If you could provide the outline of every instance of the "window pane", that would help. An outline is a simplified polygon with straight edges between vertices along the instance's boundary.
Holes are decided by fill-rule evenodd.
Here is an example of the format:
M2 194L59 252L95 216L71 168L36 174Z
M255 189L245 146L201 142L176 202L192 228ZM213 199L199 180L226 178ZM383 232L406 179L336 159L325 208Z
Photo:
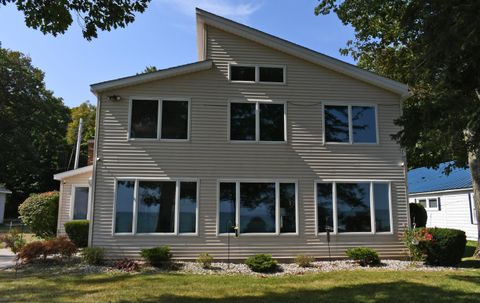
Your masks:
M234 65L230 65L230 80L235 81L255 81L255 67L251 67Z
M375 108L370 106L366 107L358 106L352 106L352 117L353 139L353 143L376 143L376 125Z
M296 202L295 183L280 183L280 198L280 233L296 233Z
M83 220L87 219L88 203L88 198L89 188L87 187L75 187L74 199L74 203L73 220Z
M370 183L337 183L337 198L338 232L371 232L370 200Z
M255 121L256 103L231 103L230 140L255 140Z
M374 183L374 202L375 212L376 232L389 232L391 229L390 215L389 192L389 184L385 183Z
M260 140L265 141L285 141L284 130L284 104L263 104L259 104L260 114Z
M188 139L188 101L162 101L162 118L161 139Z
M438 208L438 202L436 198L432 199L429 199L429 208Z
M332 193L333 188L332 183L317 183L317 195L316 199L317 207L317 224L318 232L326 232L326 228L327 226L331 228L330 230L333 231L333 191Z
M325 138L326 142L349 142L349 127L348 110L348 106L325 106L324 118L325 120Z
M197 197L197 182L180 182L179 220L179 233L196 233L196 219Z
M132 232L133 210L134 189L135 185L135 181L118 181L117 184L116 205L115 210L115 233L121 233Z
M219 220L219 233L234 232L233 226L237 225L236 224L235 211L236 189L236 183L220 183Z
M283 83L284 81L284 73L283 68L264 67L260 67L259 70L260 70L259 81L262 82L276 82Z
M421 199L423 200L418 200L418 203L424 207L425 208L427 208L426 201L425 199Z
M157 232L172 233L174 232L175 211L175 192L176 182L168 181L159 182L155 181L139 181L138 198L138 205L137 228L137 233L153 233Z
M131 124L130 137L133 138L157 138L158 114L158 101L148 100L132 100Z
M275 183L240 183L240 233L262 233L275 232L276 228L275 223Z

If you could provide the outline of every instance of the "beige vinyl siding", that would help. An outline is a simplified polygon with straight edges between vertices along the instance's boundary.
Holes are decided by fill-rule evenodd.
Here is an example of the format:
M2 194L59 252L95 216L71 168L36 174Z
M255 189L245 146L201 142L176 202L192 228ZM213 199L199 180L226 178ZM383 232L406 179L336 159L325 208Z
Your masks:
M344 257L346 248L357 246L369 246L375 248L385 257L399 257L405 254L400 238L407 221L406 190L402 154L400 147L390 139L390 135L398 130L392 121L400 116L400 98L392 93L243 39L209 27L207 51L208 59L213 59L214 67L210 70L107 92L98 97L101 101L98 146L95 201L94 205L93 246L105 247L108 257L137 257L140 249L160 245L170 245L176 258L196 258L200 252L207 252L218 258L227 258L226 236L217 236L217 187L219 179L288 179L298 181L299 235L261 236L243 236L231 239L231 253L233 258L242 258L255 253L270 253L277 257L293 257L301 253L327 258L328 250L325 235L315 236L314 181L330 179L369 180L392 181L393 215L394 233L389 235L344 235L332 236L331 257ZM112 235L112 220L114 199L114 177L142 177L199 178L199 236L190 236ZM127 141L129 99L133 97L166 97L191 98L190 142ZM287 143L272 144L262 143L237 143L228 141L228 100L280 100L287 103ZM323 145L322 104L326 101L378 105L379 145ZM270 64L287 65L287 85L229 83L227 75L228 62L248 64ZM121 101L108 101L108 95L120 95Z
M60 181L60 188L59 209L57 231L57 235L65 235L64 223L70 221L70 217L72 198L72 190L73 186L78 185L88 185L92 174L91 172L85 172L87 173L80 174L70 177L68 177Z

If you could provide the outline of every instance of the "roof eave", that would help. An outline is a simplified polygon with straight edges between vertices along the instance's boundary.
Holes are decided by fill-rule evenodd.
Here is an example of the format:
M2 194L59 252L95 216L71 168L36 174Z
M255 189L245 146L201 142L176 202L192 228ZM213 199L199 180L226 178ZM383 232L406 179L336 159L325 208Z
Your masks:
M212 65L212 61L208 60L183 65L161 70L154 72L121 78L103 82L93 84L90 86L93 93L96 94L110 90L136 85L149 82L173 77L187 74L206 70L211 69Z
M199 58L205 59L204 54L204 44L205 36L204 25L206 24L223 30L258 43L319 65L331 70L338 72L359 80L384 89L398 95L403 99L410 97L411 93L407 85L362 69L356 66L328 56L274 36L208 12L198 8L196 9L197 17L197 45Z
M89 166L82 167L77 169L67 171L60 173L54 175L54 180L56 180L60 181L66 178L72 177L81 174L91 172L93 171L93 165L89 165Z

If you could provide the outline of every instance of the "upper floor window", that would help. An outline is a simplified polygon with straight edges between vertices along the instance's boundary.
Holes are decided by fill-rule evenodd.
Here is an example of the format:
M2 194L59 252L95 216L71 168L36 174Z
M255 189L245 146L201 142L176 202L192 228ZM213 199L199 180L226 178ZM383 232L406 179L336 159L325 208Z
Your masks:
M258 83L274 83L285 84L285 66L273 66L251 65L242 65L230 64L229 67L229 77L230 81Z
M136 139L168 139L187 140L189 137L189 101L185 100L131 100L130 127L130 134L129 138Z
M239 141L268 141L275 142L286 141L285 130L286 121L285 112L285 103L246 102L230 102L230 140Z
M325 142L330 143L377 143L377 134L376 111L375 106L361 106L339 105L324 105L324 120Z

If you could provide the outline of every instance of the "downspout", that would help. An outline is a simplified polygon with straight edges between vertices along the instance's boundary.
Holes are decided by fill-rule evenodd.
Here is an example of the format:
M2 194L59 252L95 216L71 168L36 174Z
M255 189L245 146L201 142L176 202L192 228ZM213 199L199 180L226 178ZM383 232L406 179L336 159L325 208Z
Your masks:
M407 230L410 229L411 225L410 216L409 197L408 182L408 168L406 150L402 148L403 166L404 173L405 187L406 202L407 218ZM409 89L408 93L402 96L400 100L400 115L403 116L403 102L410 98L413 94Z
M101 95L96 93L95 94L97 97L96 119L95 124L95 136L94 141L93 162L92 181L90 197L91 204L89 217L90 219L88 239L88 247L92 247L93 239L93 228L95 216L94 218L95 201L96 183L97 163L98 157L99 135L100 123L101 101Z

